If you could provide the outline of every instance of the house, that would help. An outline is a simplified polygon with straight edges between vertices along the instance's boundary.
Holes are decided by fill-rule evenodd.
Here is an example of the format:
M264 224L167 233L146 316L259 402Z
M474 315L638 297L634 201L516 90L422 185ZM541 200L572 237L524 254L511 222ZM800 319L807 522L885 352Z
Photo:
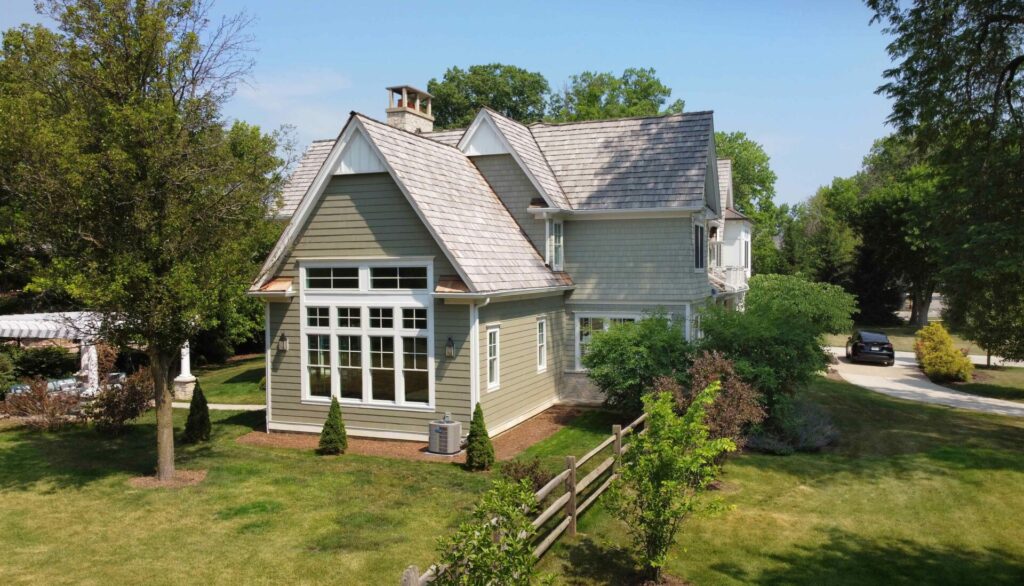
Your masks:
M467 129L433 132L430 95L407 85L390 88L386 123L352 112L337 139L313 142L290 179L279 214L289 222L249 293L267 302L267 430L318 432L332 396L340 400L348 432L355 436L426 440L428 422L446 414L467 423L477 402L483 406L491 434L497 434L559 402L599 401L580 364L593 333L660 309L686 324L686 336L696 336L696 310L715 299L741 295L742 285L727 278L720 284L709 279L707 228L720 221L721 250L712 269L725 269L730 219L720 219L729 202L720 190L712 112L564 124L520 124L484 108Z

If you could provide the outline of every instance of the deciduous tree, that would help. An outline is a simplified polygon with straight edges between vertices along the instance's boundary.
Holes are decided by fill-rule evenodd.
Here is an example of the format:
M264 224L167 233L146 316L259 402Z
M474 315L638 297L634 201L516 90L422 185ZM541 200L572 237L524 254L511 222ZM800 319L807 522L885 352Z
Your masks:
M685 103L680 98L665 106L673 91L657 77L654 68L627 68L620 77L608 72L594 72L588 71L572 76L562 90L552 95L548 109L548 120L556 122L566 122L679 113L683 111Z
M452 67L447 70L441 80L430 79L426 90L433 95L432 107L437 129L468 127L481 108L488 107L514 120L524 123L538 122L544 115L549 85L543 75L512 65L493 63L491 64L473 65L464 70L458 67Z

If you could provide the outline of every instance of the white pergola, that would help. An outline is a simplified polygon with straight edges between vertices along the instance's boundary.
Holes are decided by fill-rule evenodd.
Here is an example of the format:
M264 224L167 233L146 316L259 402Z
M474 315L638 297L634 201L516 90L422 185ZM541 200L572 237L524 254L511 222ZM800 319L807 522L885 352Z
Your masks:
M95 391L99 386L98 361L96 347L101 321L100 315L92 312L55 312L49 313L23 314L0 316L0 338L27 339L65 339L78 341L80 350L80 373L84 376L87 388ZM194 382L195 378L191 374L189 348L187 342L181 350L181 374L174 380L185 382Z

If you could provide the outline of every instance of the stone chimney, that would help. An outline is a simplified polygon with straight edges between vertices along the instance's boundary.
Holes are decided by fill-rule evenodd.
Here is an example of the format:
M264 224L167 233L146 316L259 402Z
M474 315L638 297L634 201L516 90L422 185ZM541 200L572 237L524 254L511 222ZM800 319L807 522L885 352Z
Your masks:
M409 86L396 86L387 88L388 93L387 124L393 127L416 133L431 132L433 128L433 121L431 100L432 96L428 93Z

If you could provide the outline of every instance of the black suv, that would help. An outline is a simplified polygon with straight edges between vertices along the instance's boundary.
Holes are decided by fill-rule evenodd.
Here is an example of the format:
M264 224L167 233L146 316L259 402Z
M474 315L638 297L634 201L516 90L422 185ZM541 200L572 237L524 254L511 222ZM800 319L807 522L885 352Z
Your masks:
M889 339L884 333L861 330L857 330L848 340L846 344L846 358L852 362L875 362L890 366L894 364L894 349Z

